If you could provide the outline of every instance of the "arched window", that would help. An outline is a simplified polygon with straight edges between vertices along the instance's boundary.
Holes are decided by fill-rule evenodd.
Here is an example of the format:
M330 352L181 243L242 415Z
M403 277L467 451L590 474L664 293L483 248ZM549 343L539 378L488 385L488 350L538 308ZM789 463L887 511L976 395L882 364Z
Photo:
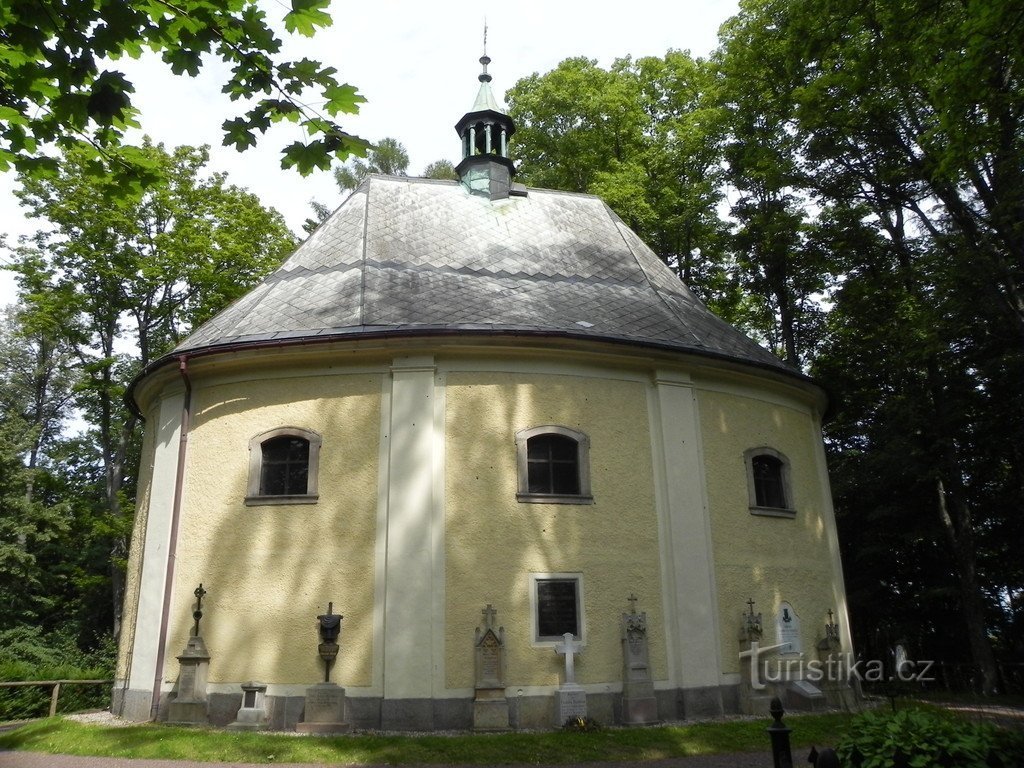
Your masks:
M789 463L785 456L777 450L767 447L761 447L747 450L745 454L750 511L754 514L774 516L791 517L795 515L789 480Z
M314 503L318 498L318 467L321 438L316 432L296 427L282 427L257 435L250 440L249 480L246 501L248 505L265 504L289 504Z
M589 456L589 440L585 434L564 427L547 425L519 431L516 435L518 474L518 488L517 499L522 502L588 504L593 502L590 487Z

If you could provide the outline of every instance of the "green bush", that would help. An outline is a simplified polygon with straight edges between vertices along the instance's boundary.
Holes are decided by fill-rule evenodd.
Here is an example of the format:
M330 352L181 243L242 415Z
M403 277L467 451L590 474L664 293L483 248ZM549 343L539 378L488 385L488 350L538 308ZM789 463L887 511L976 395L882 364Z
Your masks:
M108 679L112 677L115 650L112 639L103 639L90 651L82 651L70 636L57 633L45 635L37 628L23 627L0 631L0 682L19 681L73 679ZM49 713L51 686L22 686L11 688L0 688L0 721L15 720L44 716ZM106 706L109 702L109 685L62 685L59 700L59 712L69 712Z
M920 709L907 709L894 714L883 711L872 711L859 716L852 721L837 749L842 765L854 768L932 768L938 766L955 766L959 768L1016 768L1019 764L1019 735L1008 733L992 725L966 721L949 713Z

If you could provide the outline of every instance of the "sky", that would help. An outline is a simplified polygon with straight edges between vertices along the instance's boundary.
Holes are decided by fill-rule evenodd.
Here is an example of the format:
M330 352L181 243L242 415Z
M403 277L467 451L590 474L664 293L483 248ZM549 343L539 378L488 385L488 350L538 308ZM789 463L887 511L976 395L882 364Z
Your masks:
M706 56L716 47L718 27L738 10L738 0L632 0L626 3L603 0L516 0L502 4L444 0L334 0L329 10L335 22L312 38L288 35L278 60L308 57L337 68L339 81L352 83L367 100L357 116L341 116L342 128L373 142L389 136L398 139L410 153L409 175L419 175L430 162L441 159L460 161L460 144L453 125L472 105L477 91L485 21L493 92L499 97L520 78L549 71L567 57L586 56L606 67L621 56L663 55L669 49L689 50L694 56ZM258 146L243 153L222 145L221 123L241 109L220 93L228 69L211 59L197 78L177 77L155 56L141 59L112 62L107 67L121 71L135 84L134 104L141 112L142 132L167 146L208 144L211 148L210 170L226 172L231 183L249 189L267 205L280 211L297 234L310 211L311 198L333 207L343 200L328 171L306 177L280 167L280 148L303 137L296 126L282 123L261 138ZM39 223L25 219L12 191L17 187L13 173L0 174L0 233L6 233L8 245L37 229ZM14 300L14 284L10 273L0 273L0 307ZM269 19L280 19L288 9L287 0L262 0ZM0 251L0 263L10 259Z

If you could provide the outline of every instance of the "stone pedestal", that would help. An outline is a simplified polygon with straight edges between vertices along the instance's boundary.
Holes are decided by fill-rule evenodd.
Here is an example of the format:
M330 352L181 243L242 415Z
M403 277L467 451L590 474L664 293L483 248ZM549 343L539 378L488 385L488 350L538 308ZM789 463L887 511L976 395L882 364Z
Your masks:
M841 646L837 636L838 630L817 643L818 657L826 674L821 682L821 689L828 707L849 712L859 711L858 693L851 683L851 675L845 655L840 652Z
M489 603L482 611L484 622L484 628L477 627L475 635L475 662L476 692L473 707L473 729L479 731L504 731L510 729L509 708L505 693L504 679L505 675L504 636L503 627L494 628L494 621L497 611Z
M168 705L167 723L181 725L208 725L208 705L206 689L210 656L201 637L197 635L189 639L182 654L177 657L180 664L177 695Z
M267 685L249 681L241 686L243 692L241 705L237 714L235 721L226 727L231 730L260 730L266 727L267 719L265 700Z
M345 689L333 683L323 682L307 688L303 721L296 725L296 730L301 733L322 734L344 733L349 731L351 725L344 721L345 705Z
M556 726L563 726L568 719L586 718L588 714L586 694L582 687L574 683L562 685L558 690L556 696Z
M759 640L759 635L749 634L741 642L740 660L741 664L740 709L745 714L759 716L769 716L770 704L774 694L762 679L764 656L783 647L783 644L762 647Z
M510 729L509 708L504 689L477 689L475 699L473 703L473 730L478 731L505 731Z
M622 614L621 636L623 659L623 684L622 723L628 725L648 725L658 722L658 711L653 684L650 673L647 634L646 612L638 614L632 611L628 614ZM636 598L631 598L631 602L635 602Z

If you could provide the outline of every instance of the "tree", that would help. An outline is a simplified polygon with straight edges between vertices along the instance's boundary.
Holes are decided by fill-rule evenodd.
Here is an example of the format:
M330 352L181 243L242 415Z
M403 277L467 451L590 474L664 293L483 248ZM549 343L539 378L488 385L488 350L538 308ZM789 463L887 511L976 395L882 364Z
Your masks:
M455 166L448 160L441 159L430 163L427 165L421 175L424 178L443 180L457 180L458 176L455 170Z
M106 66L125 55L136 59L147 49L158 53L176 75L197 76L211 53L233 68L223 90L233 101L255 99L242 114L223 121L224 143L241 151L256 143L256 132L264 133L272 123L285 120L295 123L313 140L294 142L282 150L282 164L306 174L316 167L327 169L332 160L365 153L368 143L347 133L331 118L356 112L364 100L351 85L338 82L335 69L306 58L296 61L274 61L281 45L256 0L227 3L204 0L114 0L110 2L65 3L54 0L12 0L0 6L0 171L14 166L24 176L53 172L57 159L46 152L50 146L76 150L82 158L106 158L109 169L134 183L136 192L159 171L150 167L145 149L120 145L126 128L136 126L131 98L134 87L121 72ZM325 10L331 0L293 0L283 19L287 31L309 37L333 20ZM308 105L321 102L324 115ZM318 96L311 98L304 92L316 88ZM116 188L105 191L124 194Z
M405 176L409 162L408 154L404 146L395 138L384 138L370 149L365 161L358 159L350 161L334 170L334 178L341 191L353 191L369 174L380 174L398 176Z
M77 397L102 472L103 524L108 531L113 558L112 569L114 630L118 630L123 584L118 561L124 557L131 520L138 418L122 402L128 380L145 365L174 346L183 335L244 292L277 265L294 242L279 214L263 208L252 194L228 184L222 174L203 175L208 151L182 146L170 152L146 142L142 147L148 164L160 174L141 198L116 205L107 204L106 188L119 182L111 175L94 176L90 152L69 149L53 177L22 176L21 200L32 215L50 224L16 250L14 266L26 312L36 326L57 329L71 347L84 378Z
M521 79L506 94L517 129L512 142L512 153L519 166L521 178L530 185L599 194L703 300L725 316L735 320L741 303L728 274L727 229L719 216L721 163L720 159L721 111L712 98L715 83L707 64L679 51L669 51L664 58L618 59L608 71L583 58L568 59L546 74Z
M900 606L888 619L923 615L922 604L934 607L933 616L956 616L959 638L980 670L983 690L994 691L998 676L991 643L998 627L1011 627L1004 610L1022 590L1019 565L998 538L1019 532L1018 514L1024 487L1018 456L1024 413L1019 383L1024 373L1020 280L1024 275L1020 220L1009 215L1024 203L1022 53L1021 16L1011 5L891 0L870 4L841 0L824 7L809 0L747 0L725 30L722 58L736 136L736 173L749 190L761 179L766 192L757 198L764 216L756 231L794 232L793 253L801 236L786 195L829 245L826 268L843 281L824 288L833 301L824 345L812 355L813 371L837 393L836 419L827 428L837 474L837 508L841 529L855 538L868 518L887 529L890 548L853 553L885 582L853 609L872 615L872 602L895 599ZM909 564L916 551L934 552L939 541L946 561L927 555L932 569Z
M410 161L405 147L395 138L384 138L370 149L366 161L356 159L334 169L334 179L341 192L353 192L369 174L379 174L405 176ZM330 216L334 209L328 205L312 199L310 203L313 210L313 216L306 219L302 226L307 234L311 233Z
M51 451L70 404L73 375L67 369L68 356L66 347L41 333L32 334L23 324L24 317L8 308L0 317L0 488L0 595L0 626L11 627L21 623L39 624L56 605L52 570L46 567L45 554L50 544L66 535L69 528L68 504L52 503L36 490L37 485L45 489L47 469L44 454Z

